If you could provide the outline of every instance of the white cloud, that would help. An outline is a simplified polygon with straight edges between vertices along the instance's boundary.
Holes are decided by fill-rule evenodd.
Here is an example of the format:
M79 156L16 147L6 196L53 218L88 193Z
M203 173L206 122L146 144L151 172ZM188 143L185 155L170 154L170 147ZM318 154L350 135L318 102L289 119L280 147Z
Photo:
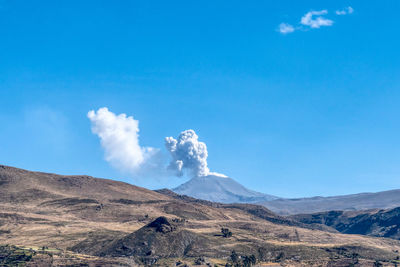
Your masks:
M354 11L354 9L350 6L347 7L341 10L336 10L336 15L343 15L352 14Z
M322 10L320 11L311 11L305 14L301 19L300 23L303 25L308 26L312 28L319 28L322 26L331 26L333 23L333 21L329 19L323 17L320 15L325 15L329 12L326 10Z
M200 176L214 175L222 177L226 177L225 175L217 173L211 172L208 167L207 160L208 155L207 148L206 144L198 141L198 137L194 130L186 130L181 132L177 139L175 139L172 137L166 137L165 142L167 150L171 153L172 159L168 168L171 170L175 171L178 176L182 176L185 170L189 172L189 175Z
M325 17L328 13L328 10L324 9L317 11L310 11L303 15L300 20L299 24L295 25L287 23L280 23L278 30L281 34L288 34L298 30L316 29L325 26L332 26L334 23L334 21ZM336 10L336 15L343 15L352 14L355 10L349 6L345 8L340 10Z
M141 169L154 167L157 168L157 155L160 150L150 147L141 147L139 143L139 121L130 116L123 114L116 115L105 107L96 110L98 111L90 110L87 115L91 122L92 132L97 135L100 139L101 144L105 152L105 160L109 162L112 166L122 171L128 172L132 174L137 174Z
M292 25L285 23L281 23L279 26L279 32L283 34L286 34L291 33L295 31L295 29Z

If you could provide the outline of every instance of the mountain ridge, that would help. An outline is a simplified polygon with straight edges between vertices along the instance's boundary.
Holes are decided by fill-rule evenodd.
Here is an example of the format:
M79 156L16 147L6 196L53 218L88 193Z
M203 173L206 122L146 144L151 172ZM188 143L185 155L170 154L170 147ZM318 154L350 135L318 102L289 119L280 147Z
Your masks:
M331 227L342 233L351 234L358 234L379 237L386 237L400 240L400 207L387 210L351 211L333 211L309 214L301 214L289 216L293 219L303 223L312 224L319 223Z
M360 210L383 209L391 209L400 206L400 189L392 189L394 190L389 190L377 192L365 192L354 194L334 196L324 197L294 198L291 199L283 198L270 201L265 201L257 202L257 204L262 205L275 212L282 215L305 214L310 213L325 212L334 210L353 211Z
M400 206L400 189L395 189L378 192L365 192L354 194L343 195L323 197L319 196L300 198L283 198L258 192L248 189L230 177L224 177L213 175L195 177L175 188L170 190L180 195L185 195L199 199L223 203L248 203L261 205L280 215L306 214L336 210L350 211L355 210L390 209Z

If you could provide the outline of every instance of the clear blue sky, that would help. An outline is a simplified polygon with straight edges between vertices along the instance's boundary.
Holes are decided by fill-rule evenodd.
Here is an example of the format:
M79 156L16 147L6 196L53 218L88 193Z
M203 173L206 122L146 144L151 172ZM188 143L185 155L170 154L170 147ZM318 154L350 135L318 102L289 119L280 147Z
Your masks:
M286 197L342 194L400 188L400 38L399 1L163 1L15 1L1 0L0 6L0 163L28 169L68 174L85 174L122 180L152 188L171 186L184 182L185 178L134 180L114 169L103 158L103 151L96 136L91 133L86 113L90 110L105 106L114 112L130 114L140 121L140 145L163 148L164 136L176 136L184 129L194 129L208 146L210 169L230 176L251 189ZM301 17L310 10L328 10L326 17L334 21L333 25L314 29L300 29L285 35L277 31L280 22L298 25ZM349 6L355 10L353 14L336 16L334 11Z

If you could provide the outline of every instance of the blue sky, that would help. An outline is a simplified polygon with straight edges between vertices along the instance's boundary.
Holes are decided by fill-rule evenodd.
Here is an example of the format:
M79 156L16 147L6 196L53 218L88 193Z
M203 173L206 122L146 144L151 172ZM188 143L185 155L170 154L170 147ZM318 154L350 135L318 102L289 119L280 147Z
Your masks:
M164 136L177 136L182 130L193 129L207 145L209 154L208 163L211 170L230 176L251 189L285 197L344 194L400 188L400 46L398 13L400 2L396 1L232 1L98 1L12 1L2 0L0 6L0 163L28 169L67 174L84 174L121 180L151 188L174 187L188 178L153 178L133 179L113 168L104 159L104 154L97 137L91 133L87 111L107 106L112 112L133 115L140 123L140 145L164 149ZM326 18L333 21L332 25L312 29L298 23L307 12L327 10ZM278 30L280 23L292 24L297 30L282 35ZM352 14L337 16L334 12L350 6L355 10Z

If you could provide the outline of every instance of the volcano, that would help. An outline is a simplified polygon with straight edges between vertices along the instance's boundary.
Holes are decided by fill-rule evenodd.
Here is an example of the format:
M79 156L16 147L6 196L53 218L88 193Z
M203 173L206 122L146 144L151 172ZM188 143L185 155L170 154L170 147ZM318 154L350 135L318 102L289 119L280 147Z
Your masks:
M217 175L209 175L205 176L195 177L183 184L171 190L178 194L190 196L196 198L215 202L228 203L253 203L278 199L278 197L261 193L248 189L233 179L225 176Z

